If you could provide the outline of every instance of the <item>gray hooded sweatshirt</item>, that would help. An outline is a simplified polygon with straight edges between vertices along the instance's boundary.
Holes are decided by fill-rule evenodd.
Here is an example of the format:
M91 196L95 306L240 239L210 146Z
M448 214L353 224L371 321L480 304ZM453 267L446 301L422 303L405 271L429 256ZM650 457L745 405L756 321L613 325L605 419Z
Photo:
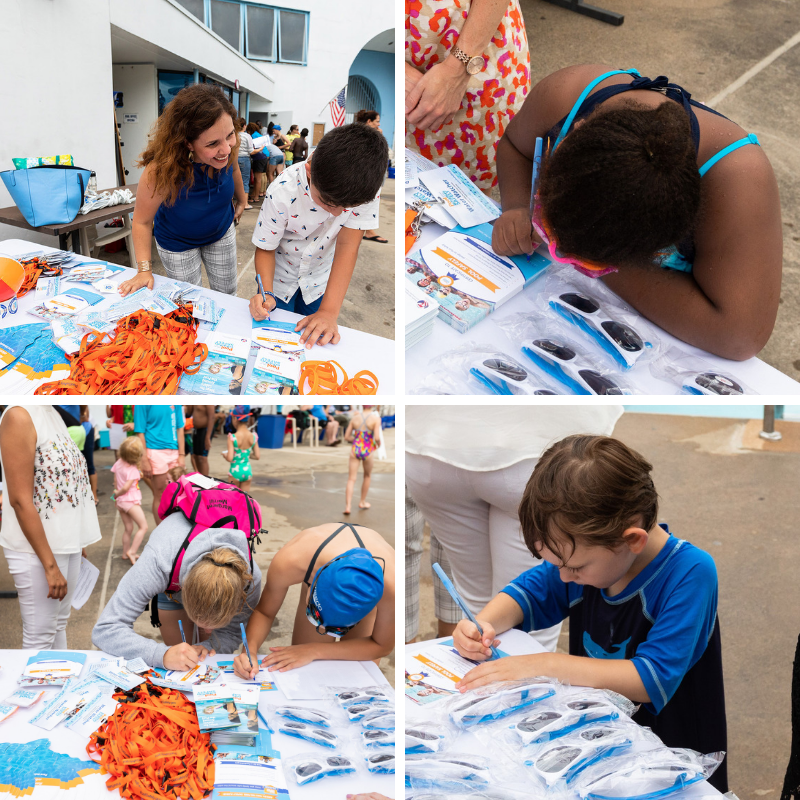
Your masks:
M161 522L153 532L139 559L123 578L102 613L92 632L92 641L101 650L111 655L128 659L140 657L151 667L163 667L163 657L169 646L134 633L133 624L147 607L150 600L169 586L174 560L191 528L190 524L180 513L174 513ZM187 547L180 569L179 583L183 586L190 571L206 554L220 546L237 552L249 565L249 552L246 534L239 530L227 528L213 528L200 532ZM261 595L262 574L254 561L253 566L253 581L248 593L248 605L225 627L213 632L210 641L201 642L205 647L223 654L236 652L241 644L240 622L247 622ZM171 594L175 602L181 602L181 592Z

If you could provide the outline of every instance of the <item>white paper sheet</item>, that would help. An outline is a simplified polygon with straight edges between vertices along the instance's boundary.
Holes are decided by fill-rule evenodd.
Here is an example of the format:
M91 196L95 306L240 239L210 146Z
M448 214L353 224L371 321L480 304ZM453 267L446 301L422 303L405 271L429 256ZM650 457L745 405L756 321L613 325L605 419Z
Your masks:
M278 688L288 700L311 700L324 699L328 693L328 687L360 687L369 685L370 677L365 668L359 663L340 661L314 661L308 665L282 673L276 671L268 674L275 682Z
M100 573L99 569L95 566L86 558L82 557L80 570L77 583L73 593L72 604L72 608L79 609L83 606L90 596L95 586Z

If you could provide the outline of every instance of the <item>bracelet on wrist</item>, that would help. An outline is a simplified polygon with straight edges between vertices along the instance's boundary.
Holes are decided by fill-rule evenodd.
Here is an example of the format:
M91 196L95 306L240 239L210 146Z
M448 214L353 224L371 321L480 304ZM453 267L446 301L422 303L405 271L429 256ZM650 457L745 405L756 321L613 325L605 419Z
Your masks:
M152 272L152 261L148 260L136 261L137 269L137 273L148 272Z

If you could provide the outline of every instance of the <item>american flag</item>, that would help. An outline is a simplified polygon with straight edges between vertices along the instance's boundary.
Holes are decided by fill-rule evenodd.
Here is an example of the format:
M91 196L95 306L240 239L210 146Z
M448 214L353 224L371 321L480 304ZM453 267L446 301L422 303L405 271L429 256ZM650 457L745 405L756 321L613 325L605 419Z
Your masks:
M331 100L329 105L333 124L334 127L338 127L343 125L345 120L346 94L346 85L335 98Z

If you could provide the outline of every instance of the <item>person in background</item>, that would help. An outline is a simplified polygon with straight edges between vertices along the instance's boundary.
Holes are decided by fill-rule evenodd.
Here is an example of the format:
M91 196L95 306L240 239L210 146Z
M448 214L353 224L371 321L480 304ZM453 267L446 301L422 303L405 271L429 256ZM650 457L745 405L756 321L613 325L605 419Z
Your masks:
M253 187L251 191L252 202L264 197L266 190L266 174L268 169L270 153L268 139L260 134L259 130L256 123L250 123L247 127L247 131L251 136L255 148L261 148L255 150L251 156L251 165L253 180Z
M373 453L381 444L381 419L376 410L376 406L364 405L361 411L357 411L351 419L345 433L345 440L352 444L349 462L349 472L346 488L346 505L343 513L348 516L351 512L351 503L358 472L359 464L363 465L364 474L362 482L359 509L364 510L369 509L372 505L366 500L370 486L373 461Z
M338 435L340 424L336 415L336 406L330 405L325 408L325 411L328 421L326 428L326 446L337 446L340 442Z
M244 118L239 118L240 129L239 135L239 149L238 162L245 190L248 191L248 205L245 206L245 210L253 209L252 203L258 195L258 180L256 175L251 185L251 170L253 166L253 158L257 155L262 154L263 146L255 143L250 134L256 129L254 124L246 125Z
M159 255L169 278L201 286L201 264L205 265L210 289L235 296L237 280L235 221L239 220L247 204L247 194L239 164L238 113L219 88L208 84L197 84L181 89L160 116L137 165L144 168L139 181L132 223L137 276L120 284L120 294L124 296L142 287L153 288L152 243L154 237Z
M286 165L287 167L292 165L293 161L293 153L292 146L295 140L300 137L299 127L296 125L291 125L289 131L285 136L288 146L285 151Z
M422 0L406 4L405 96L406 146L442 167L454 161L482 191L487 192L497 184L495 154L501 133L522 105L530 83L530 61L526 31L519 0L474 0L468 5L452 0Z
M259 461L260 455L257 437L248 429L251 421L250 405L235 405L231 415L236 432L228 434L228 443L227 450L223 451L223 458L230 463L229 476L232 483L243 491L249 492L252 476L252 467L250 463L251 459Z
M107 417L106 426L109 430L110 447L114 450L115 460L118 458L118 449L123 439L132 435L133 423L133 405L106 405L106 415Z
M380 126L380 115L375 110L365 110L363 109L356 113L355 120L356 123L363 124L373 128L382 133ZM366 230L364 236L364 240L373 241L380 243L388 243L388 239L379 235L377 230Z
M182 407L178 405L138 405L135 409L134 431L141 440L145 450L140 466L140 470L144 476L151 478L150 486L153 494L152 509L154 519L158 520L158 509L164 489L168 483L169 471L176 467L185 468L184 420Z
M18 594L22 621L22 648L36 650L67 650L66 626L70 615L72 598L80 570L82 550L102 538L84 457L67 432L68 427L79 426L79 406L34 405L27 407L9 405L0 420L0 457L7 493L0 540Z
M193 428L193 438L191 454L191 458L194 469L202 475L210 476L208 457L210 449L214 423L216 416L215 407L211 405L184 406L184 417L191 417Z
M83 455L86 462L89 479L95 505L99 503L97 491L97 478L96 469L94 463L95 437L95 431L94 426L90 419L89 410L88 406L80 406L80 421L85 433L85 441L82 450Z
M293 140L290 148L293 158L293 163L296 164L306 160L308 155L308 143L306 138L309 132L308 128L303 128L298 137Z
M120 448L120 456L111 468L115 482L114 501L123 523L122 546L121 558L135 564L138 557L138 550L147 532L148 527L145 515L141 506L142 495L138 483L141 476L139 468L144 452L144 448L140 439L135 436L124 440Z

